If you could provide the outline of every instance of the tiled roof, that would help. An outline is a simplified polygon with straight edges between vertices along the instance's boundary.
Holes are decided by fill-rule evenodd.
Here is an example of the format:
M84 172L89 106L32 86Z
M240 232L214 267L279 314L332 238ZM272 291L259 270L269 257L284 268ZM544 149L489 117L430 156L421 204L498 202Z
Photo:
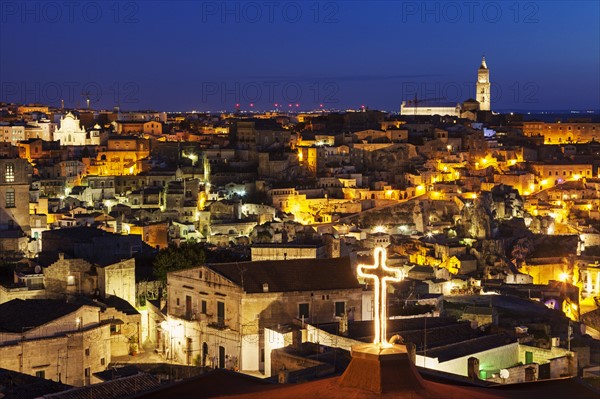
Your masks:
M283 292L359 288L361 287L353 272L349 258L332 258L328 259L305 259L270 261L242 262L238 263L215 264L207 265L213 270L240 286L248 293L254 293L263 292L263 284L268 284L268 292Z
M50 399L79 399L98 398L107 399L128 397L135 394L151 390L161 386L157 378L148 374L137 374L135 375L88 386L75 388L65 391L42 396L43 398Z
M0 331L19 333L31 328L37 327L74 312L82 306L81 304L69 303L62 300L40 299L31 299L27 300L15 299L0 305Z

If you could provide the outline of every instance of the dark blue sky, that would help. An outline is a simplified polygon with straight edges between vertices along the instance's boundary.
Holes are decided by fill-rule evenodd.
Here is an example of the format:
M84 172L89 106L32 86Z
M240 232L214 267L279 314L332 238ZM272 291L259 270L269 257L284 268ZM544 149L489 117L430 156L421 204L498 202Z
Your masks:
M192 1L89 1L59 2L3 0L0 5L0 101L59 103L62 97L67 108L84 104L83 95L88 92L94 108L108 108L118 104L124 109L199 110L233 109L238 102L242 108L269 109L276 103L283 108L299 105L298 109L312 109L322 104L326 108L357 108L363 105L397 112L403 98L443 98L454 103L474 96L474 83L482 54L486 56L493 84L492 110L535 110L600 109L600 7L597 1L566 2L552 1L519 2L491 1L422 2L418 1L363 2L263 1L250 2Z

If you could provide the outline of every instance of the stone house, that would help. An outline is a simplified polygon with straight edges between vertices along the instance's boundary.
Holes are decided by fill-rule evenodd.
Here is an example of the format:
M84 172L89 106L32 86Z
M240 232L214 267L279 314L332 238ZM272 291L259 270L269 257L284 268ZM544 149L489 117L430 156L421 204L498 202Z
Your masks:
M132 306L136 306L135 275L135 259L132 258L104 265L100 264L94 265L83 259L66 259L63 253L59 253L58 259L43 269L44 275L44 286L49 296L56 296L66 294L98 295L103 297L116 296L128 302Z
M0 367L76 386L81 386L101 382L93 374L105 370L111 361L110 321L100 321L100 308L57 300L24 300L16 299L0 305L0 312L3 316L0 320Z
M170 350L180 360L186 358L185 354L197 353L201 364L224 367L227 359L236 358L236 367L245 370L264 370L264 343L262 337L265 327L288 323L296 319L318 323L336 321L345 314L350 319L360 320L362 313L362 289L353 272L349 258L328 259L302 259L283 261L265 261L207 265L168 274L168 309L169 319L162 328L163 343L173 339Z

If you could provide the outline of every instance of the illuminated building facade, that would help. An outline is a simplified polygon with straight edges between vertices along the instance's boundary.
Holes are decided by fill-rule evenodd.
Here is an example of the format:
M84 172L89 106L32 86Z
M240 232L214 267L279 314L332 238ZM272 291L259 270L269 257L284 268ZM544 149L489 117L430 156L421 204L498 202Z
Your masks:
M482 111L490 111L491 107L491 85L489 75L489 70L486 63L485 57L483 57L481 65L478 70L478 76L476 86L476 99L479 103L479 109Z
M545 144L587 143L594 141L600 141L600 123L576 123L564 122L549 123L538 121L528 121L522 123L522 131L525 136L543 136Z
M80 120L71 113L70 112L60 119L60 127L54 131L54 139L60 141L62 146L72 145L76 145L80 146L92 143L87 140L87 132L80 125Z

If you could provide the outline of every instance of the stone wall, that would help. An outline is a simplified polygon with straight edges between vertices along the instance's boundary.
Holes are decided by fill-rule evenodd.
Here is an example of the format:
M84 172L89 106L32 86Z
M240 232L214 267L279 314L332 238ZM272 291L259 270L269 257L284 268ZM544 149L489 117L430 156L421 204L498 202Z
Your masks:
M135 259L131 258L108 266L96 268L98 276L98 288L102 296L114 295L129 302L132 306L136 307L136 294L135 271Z
M494 373L491 377L486 379L486 381L498 383L503 384L511 384L537 380L539 375L539 365L535 363L532 364L520 365L514 367L506 368L509 373L509 378L502 378L499 373Z
M335 370L333 366L309 358L294 355L286 352L284 347L279 349L274 349L271 353L271 366L272 374L284 370L288 372L309 369L313 369L315 375L327 374L328 373L333 373Z
M55 293L78 293L89 294L94 293L97 287L96 277L90 275L92 265L88 262L82 259L64 259L64 255L59 255L59 259L54 263L44 269L44 282L47 291ZM71 280L68 276L72 276Z
M336 348L340 348L351 352L351 346L363 344L365 343L354 339L336 335L331 334L316 327L311 325L306 325L307 333L307 342L310 342Z
M44 372L44 378L62 382L69 385L80 386L101 382L92 374L105 370L111 359L109 336L109 325L103 325L83 331L75 331L69 334L54 337L38 339L29 339L6 345L0 345L0 368L18 371L26 374L35 375L39 372Z
M551 378L557 378L567 376L572 376L577 375L577 357L575 353L559 347L553 347L550 349L546 349L525 345L519 345L519 361L526 363L526 352L530 352L533 353L533 363L543 364L550 363L550 372Z
M113 308L107 308L106 310L100 313L100 320L120 320L123 324L117 321L115 322L110 334L111 348L111 352L112 356L124 356L130 354L136 344L138 352L141 345L140 339L141 317L139 313L131 315L126 314Z
M45 289L30 290L28 287L22 287L8 288L0 285L0 304L10 301L14 299L20 299L24 300L29 299L45 299L48 297Z
M348 289L305 292L263 293L247 294L242 299L242 318L244 326L244 334L261 333L263 328L279 324L290 323L295 319L299 318L299 304L306 302L309 306L309 317L303 321L307 323L324 323L337 321L335 314L335 302L344 302L346 310L350 315L351 320L361 320L362 314L362 288Z

